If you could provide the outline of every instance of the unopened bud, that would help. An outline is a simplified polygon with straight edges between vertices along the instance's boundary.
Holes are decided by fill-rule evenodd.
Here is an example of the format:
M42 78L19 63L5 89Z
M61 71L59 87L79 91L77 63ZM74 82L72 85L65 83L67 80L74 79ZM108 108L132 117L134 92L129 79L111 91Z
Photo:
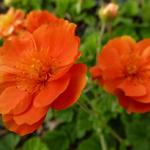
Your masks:
M12 2L12 0L4 0L4 5L6 6L10 6Z
M117 16L119 7L117 4L114 3L110 3L105 6L99 9L99 10L98 14L101 19L109 20L113 19Z

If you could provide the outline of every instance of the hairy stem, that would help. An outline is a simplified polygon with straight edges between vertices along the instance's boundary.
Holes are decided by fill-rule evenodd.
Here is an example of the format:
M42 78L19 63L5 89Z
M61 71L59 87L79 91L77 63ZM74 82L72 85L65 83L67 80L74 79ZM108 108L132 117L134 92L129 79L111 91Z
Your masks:
M109 125L103 122L102 126L107 128L112 136L113 136L118 142L123 143L124 139L123 139L118 135L119 134L115 132L117 131L115 131L109 126L107 126ZM78 101L77 103L84 111L90 115L91 115L97 119L98 117L96 116L98 116L96 112L90 109L85 105L87 104L84 104ZM100 136L100 140L105 140L101 138L104 138ZM105 143L105 148L106 148L106 144ZM103 150L107 150L108 149L103 149Z

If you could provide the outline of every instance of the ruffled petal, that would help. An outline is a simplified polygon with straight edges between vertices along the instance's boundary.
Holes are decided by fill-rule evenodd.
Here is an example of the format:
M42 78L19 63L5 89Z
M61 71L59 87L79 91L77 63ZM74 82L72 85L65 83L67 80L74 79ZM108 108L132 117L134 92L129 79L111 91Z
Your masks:
M143 96L134 97L135 100L141 103L150 103L150 82L148 81L147 80L144 84L144 85L146 89L146 94Z
M116 78L118 79L110 80L103 80L102 84L104 89L108 92L112 94L115 94L117 91L118 84L119 86L120 84L121 83L125 80L122 78Z
M33 52L31 51L36 50L36 47L35 42L33 38L32 34L31 34L28 32L24 32L22 33L18 36L14 36L9 39L5 41L4 45L0 48L0 61L2 66L2 64L4 65L8 65L10 67L14 67L16 68L17 63L23 55L28 55L26 54Z
M116 38L111 40L103 47L102 54L104 50L105 51L107 51L104 53L108 53L104 55L106 55L107 58L108 56L107 60L113 62L110 60L114 59L113 60L115 59L112 57L112 55L116 57L115 58L118 57L116 58L120 60L115 60L115 62L121 60L121 56L122 57L130 53L132 50L130 44L131 46L132 42L130 43L127 37L125 40L125 38L119 37L120 38ZM98 57L98 64L100 64L101 57ZM109 51L110 50L112 54L109 54L108 50Z
M1 94L0 97L0 113L5 114L7 113L16 107L18 103L27 98L28 97L28 93L24 91L22 91L14 86L6 88Z
M102 72L99 67L98 65L96 66L95 66L91 68L90 69L91 75L92 73L92 78L95 79L101 77L102 73Z
M33 132L39 128L43 122L43 121L45 117L44 117L39 121L32 125L24 124L20 125L16 124L16 122L14 121L12 116L10 115L4 115L2 116L3 120L3 121L6 127L7 128L11 131L16 133L22 136L27 135L25 134L29 134Z
M67 87L69 83L70 78L69 75L65 74L67 75L65 75L61 78L57 80L50 81L47 86L46 86L42 89L41 90L35 98L34 101L34 106L37 107L43 107L48 105L54 101L60 94L64 92Z
M79 38L75 36L75 31L76 25L67 21L62 20L58 23L53 23L49 25L44 25L39 28L33 33L37 44L38 49L43 53L46 54L47 58L51 58L52 61L53 59L53 65L54 63L57 67L60 66L65 66L75 62L76 57L77 59L79 45Z
M133 96L131 97L138 96L142 96L146 95L146 91L147 93L145 86L142 84L136 81L132 80L129 80L127 79L123 81L118 87L118 89L120 89L124 92L126 96Z
M33 100L33 96L32 95L28 95L27 97L22 100L17 104L15 108L10 111L10 114L14 115L18 115L25 112L28 108L29 110L30 105L31 105Z
M68 86L68 87L65 92L60 95L50 106L52 108L59 110L65 109L69 107L74 103L75 103L81 94L82 91L85 86L86 82L86 72L87 70L85 65L83 64L77 64L73 66L69 72L70 72L71 78L70 82Z
M59 20L57 17L45 10L46 11L36 10L35 11L31 11L27 16L26 21L26 25L27 31L28 29L31 33L32 32L42 25L45 24L49 24L55 22Z
M126 112L133 113L144 113L150 111L150 103L144 104L146 103L141 103L136 101L130 97L124 96L126 95L122 95L120 96L119 97L119 101L122 106L128 111Z
M150 52L149 51L145 51L146 49L150 47L150 39L146 39L139 41L136 45L136 49L138 53L139 51L141 55L142 53L142 57L144 55L145 57L148 53L148 56Z
M32 105L31 106L28 110L21 114L17 115L13 115L13 119L16 123L16 124L20 125L25 124L32 125L34 124L43 118L46 114L48 110L48 107L37 108Z
M105 46L104 49L103 49L101 54L100 55L99 63L98 65L99 67L102 71L104 78L112 79L113 78L117 78L123 76L122 69L123 71L122 67L123 68L122 66L120 57L116 49L110 48L112 49L107 49Z

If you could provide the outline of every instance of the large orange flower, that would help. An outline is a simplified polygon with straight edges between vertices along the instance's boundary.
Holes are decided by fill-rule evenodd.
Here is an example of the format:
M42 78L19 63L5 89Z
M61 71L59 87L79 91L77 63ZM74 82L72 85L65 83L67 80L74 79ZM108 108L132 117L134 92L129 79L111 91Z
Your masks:
M127 36L123 36L109 41L104 47L98 57L98 61L97 65L90 69L93 76L93 78L98 79L99 83L102 84L107 91L118 96L120 104L129 112L135 112L142 113L150 111L150 39L145 39L141 41L136 43L132 38Z
M42 123L47 112L49 108L51 108L59 110L67 108L77 101L85 85L86 81L86 66L83 64L75 64L75 61L79 58L80 54L79 49L79 37L75 36L75 31L76 25L64 20L57 22L53 22L48 25L42 25L36 30L32 33L24 32L5 41L4 45L0 49L0 90L1 88L0 97L0 113L2 114L3 120L5 124L8 129L21 135L24 135L32 132L38 128Z
M18 9L10 8L6 14L0 14L0 38L6 37L10 35L14 32L21 28L22 28L23 24L23 21L25 13L22 10Z

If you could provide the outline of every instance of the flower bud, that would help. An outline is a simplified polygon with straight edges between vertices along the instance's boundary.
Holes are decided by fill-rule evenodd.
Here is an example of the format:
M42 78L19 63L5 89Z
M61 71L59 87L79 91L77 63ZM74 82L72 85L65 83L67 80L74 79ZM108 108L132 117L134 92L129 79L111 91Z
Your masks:
M10 6L12 2L12 0L4 0L4 5L6 6Z
M105 6L99 9L99 10L98 14L100 18L105 20L109 20L113 19L117 16L119 7L117 4L113 3L110 3Z

